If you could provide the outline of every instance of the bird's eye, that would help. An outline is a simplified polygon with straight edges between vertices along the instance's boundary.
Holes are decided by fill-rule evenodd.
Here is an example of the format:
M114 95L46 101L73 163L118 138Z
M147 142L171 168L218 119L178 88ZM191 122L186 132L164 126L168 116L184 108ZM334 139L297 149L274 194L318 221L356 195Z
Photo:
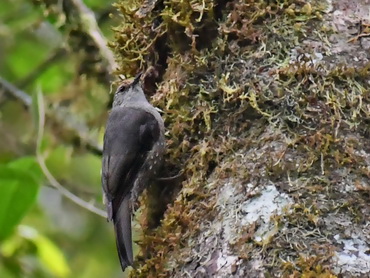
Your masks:
M127 86L126 84L124 84L120 85L117 89L117 92L124 92L126 90Z
M122 93L126 90L127 90L130 84L126 82L125 82L121 84L117 89L116 93Z

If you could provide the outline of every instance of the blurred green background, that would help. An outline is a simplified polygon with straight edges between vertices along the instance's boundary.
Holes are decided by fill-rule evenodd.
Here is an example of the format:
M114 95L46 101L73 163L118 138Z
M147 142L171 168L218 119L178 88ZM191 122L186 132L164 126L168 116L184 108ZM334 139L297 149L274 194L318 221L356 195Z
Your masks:
M0 189L0 278L21 277L123 277L117 256L112 225L103 218L75 204L60 194L45 176L38 163L36 155L37 140L40 140L39 155L45 159L46 166L59 183L82 199L92 203L95 207L103 209L100 179L100 161L99 148L101 148L105 122L110 104L110 80L104 71L105 65L97 50L81 30L81 24L63 13L65 1L0 0ZM107 41L113 38L112 26L117 25L119 18L111 1L85 0L84 4L93 11L99 27ZM36 100L44 101L45 119L42 139L38 134L38 128L40 108ZM16 97L14 93L20 90L27 95Z

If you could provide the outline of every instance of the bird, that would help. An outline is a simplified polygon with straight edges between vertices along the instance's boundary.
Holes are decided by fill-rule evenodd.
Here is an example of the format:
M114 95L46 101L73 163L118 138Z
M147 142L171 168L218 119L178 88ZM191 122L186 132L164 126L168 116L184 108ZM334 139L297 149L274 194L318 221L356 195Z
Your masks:
M102 180L103 196L106 207L108 220L113 222L119 259L123 271L134 263L132 245L131 218L137 207L136 203L140 195L157 176L163 161L165 150L165 131L163 119L157 110L148 101L144 93L140 79L141 73L131 83L121 84L115 93L111 111L108 118L105 131L102 160Z

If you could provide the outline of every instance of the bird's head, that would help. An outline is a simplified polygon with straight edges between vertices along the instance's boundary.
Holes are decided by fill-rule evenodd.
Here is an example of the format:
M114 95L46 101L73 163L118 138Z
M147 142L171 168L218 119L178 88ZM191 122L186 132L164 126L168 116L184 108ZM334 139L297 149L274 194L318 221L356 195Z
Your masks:
M140 79L143 73L139 73L134 79L133 81L124 81L118 88L114 96L113 107L120 106L124 104L126 104L130 102L138 102L143 101L147 102L147 101L142 88Z

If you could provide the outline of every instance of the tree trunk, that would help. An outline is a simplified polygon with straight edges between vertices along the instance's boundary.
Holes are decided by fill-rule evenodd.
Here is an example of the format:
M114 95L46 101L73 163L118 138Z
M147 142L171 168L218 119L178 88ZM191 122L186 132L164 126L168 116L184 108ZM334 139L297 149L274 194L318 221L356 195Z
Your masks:
M116 31L115 47L123 74L134 75L137 71L151 67L152 71L145 88L148 94L153 94L152 103L162 109L167 131L168 154L165 175L184 169L184 180L180 188L164 192L173 191L173 197L157 228L148 228L149 219L142 216L144 234L140 243L141 251L137 257L137 268L130 273L135 277L370 277L370 226L369 222L370 158L369 124L370 120L369 70L370 44L369 0L308 1L296 0L260 1L250 0L220 1L148 0L134 7L126 3L119 6L123 14L123 23ZM143 201L143 207L149 209L149 204Z

